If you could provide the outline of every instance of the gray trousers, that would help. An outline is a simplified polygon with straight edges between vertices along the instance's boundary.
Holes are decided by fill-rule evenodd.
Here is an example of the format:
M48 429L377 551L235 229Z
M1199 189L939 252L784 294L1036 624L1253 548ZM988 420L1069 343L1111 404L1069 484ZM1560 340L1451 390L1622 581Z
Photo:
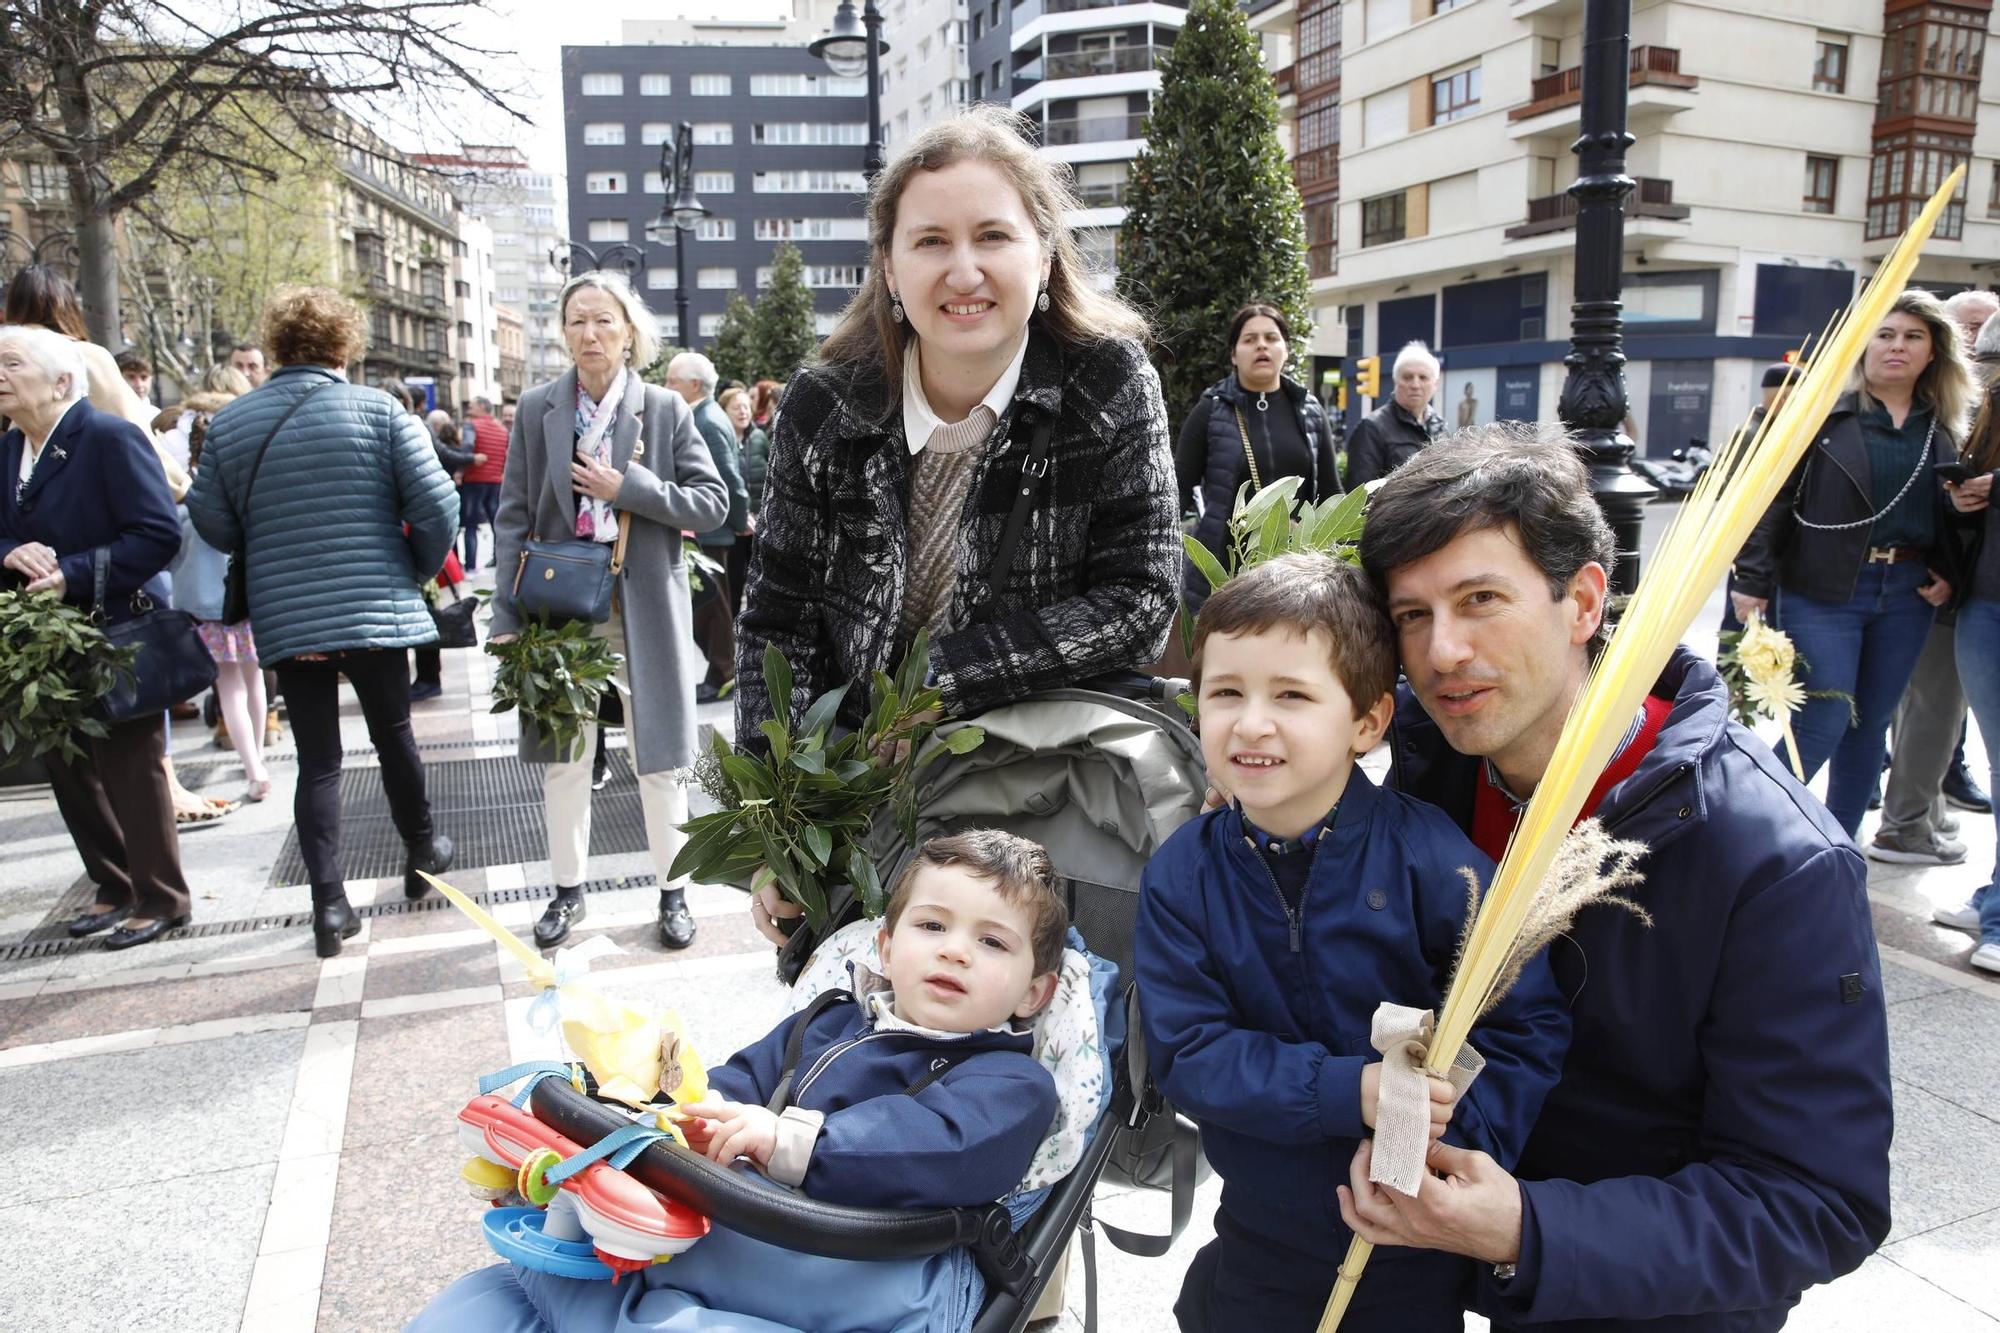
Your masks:
M1936 842L1945 809L1941 791L1968 708L1960 685L1954 643L1954 626L1941 620L1934 623L1900 707L1894 729L1891 765L1884 791L1880 831L1918 842Z

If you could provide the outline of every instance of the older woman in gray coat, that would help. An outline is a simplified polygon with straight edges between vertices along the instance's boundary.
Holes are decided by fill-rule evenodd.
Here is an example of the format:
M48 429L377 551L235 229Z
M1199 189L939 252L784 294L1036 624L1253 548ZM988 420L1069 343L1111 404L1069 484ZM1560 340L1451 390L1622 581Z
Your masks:
M681 552L683 530L706 531L722 523L728 497L687 405L678 395L642 382L639 371L657 355L653 317L621 275L592 271L572 278L560 294L559 315L575 369L522 395L511 437L494 530L498 576L491 632L501 642L519 630L522 620L508 593L527 538L614 541L623 530L628 543L609 621L595 628L624 654L620 676L647 832L660 888L659 936L666 947L683 948L693 940L695 925L669 869L685 839L680 830L688 815L686 780L695 756L695 683L703 666L693 643L688 579ZM534 928L544 948L559 944L585 912L583 894L589 839L594 724L568 759L555 762L535 735L522 735L523 759L545 763L545 812L557 895Z

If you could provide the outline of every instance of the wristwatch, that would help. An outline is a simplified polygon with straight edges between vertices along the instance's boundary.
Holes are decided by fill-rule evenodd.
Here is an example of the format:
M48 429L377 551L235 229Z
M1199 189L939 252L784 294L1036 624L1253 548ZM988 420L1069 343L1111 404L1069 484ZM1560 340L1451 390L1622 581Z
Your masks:
M1505 1282L1513 1280L1517 1273L1517 1262L1506 1262L1504 1263L1497 1263L1492 1266L1493 1275L1496 1281Z

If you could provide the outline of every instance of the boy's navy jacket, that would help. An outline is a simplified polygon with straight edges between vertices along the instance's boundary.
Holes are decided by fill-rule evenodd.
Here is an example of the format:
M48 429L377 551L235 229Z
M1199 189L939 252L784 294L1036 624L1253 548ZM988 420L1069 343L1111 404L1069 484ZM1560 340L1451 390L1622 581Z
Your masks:
M1597 810L1614 836L1648 843L1644 883L1633 895L1654 917L1651 929L1616 907L1588 907L1548 956L1576 1020L1566 1065L1518 1164L1525 1213L1518 1274L1506 1284L1482 1277L1477 1305L1501 1328L1757 1333L1780 1328L1804 1288L1854 1270L1888 1233L1892 1117L1885 1010L1862 859L1835 822L1759 740L1731 720L1727 692L1712 665L1680 648L1653 691L1674 704L1654 749ZM1469 828L1478 761L1453 753L1436 727L1405 693L1392 732L1397 786L1439 804Z
M1352 771L1332 826L1320 837L1296 923L1236 809L1218 809L1187 823L1168 839L1144 871L1135 945L1135 968L1150 1065L1165 1095L1199 1122L1205 1153L1224 1181L1223 1211L1280 1252L1303 1252L1334 1265L1349 1239L1334 1195L1364 1134L1359 1093L1362 1066L1380 1058L1370 1046L1371 1018L1382 1001L1435 1010L1447 987L1467 909L1466 867L1486 883L1493 866L1441 812L1375 786L1358 767ZM1455 1111L1447 1139L1513 1162L1560 1067L1571 1020L1539 956L1471 1035L1488 1064Z
M830 1005L813 1018L804 1040L787 1104L825 1114L801 1188L812 1199L845 1205L902 1208L974 1206L997 1201L1020 1184L1057 1111L1054 1077L1033 1056L1033 1034L988 1030L960 1035L877 1027L860 1001ZM785 1047L793 1028L809 1013L787 1017L763 1039L738 1052L709 1075L714 1096L746 1104L766 1105L781 1080ZM911 1097L903 1091L926 1076L940 1057L955 1061L943 1075Z

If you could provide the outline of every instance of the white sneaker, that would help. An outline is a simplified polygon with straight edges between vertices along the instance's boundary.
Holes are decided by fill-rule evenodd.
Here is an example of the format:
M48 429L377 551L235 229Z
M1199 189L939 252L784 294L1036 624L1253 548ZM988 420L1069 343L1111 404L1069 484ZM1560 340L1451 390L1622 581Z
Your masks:
M1889 832L1878 832L1876 836L1863 850L1868 858L1879 862L1944 866L1955 865L1963 861L1968 853L1965 844L1940 837L1935 840L1904 836Z
M1986 972L2000 974L2000 943L1982 943L1971 954L1969 960L1972 966Z
M1936 923L1957 929L1977 932L1980 927L1980 911L1971 901L1953 906L1941 906L1934 909L1933 919Z

